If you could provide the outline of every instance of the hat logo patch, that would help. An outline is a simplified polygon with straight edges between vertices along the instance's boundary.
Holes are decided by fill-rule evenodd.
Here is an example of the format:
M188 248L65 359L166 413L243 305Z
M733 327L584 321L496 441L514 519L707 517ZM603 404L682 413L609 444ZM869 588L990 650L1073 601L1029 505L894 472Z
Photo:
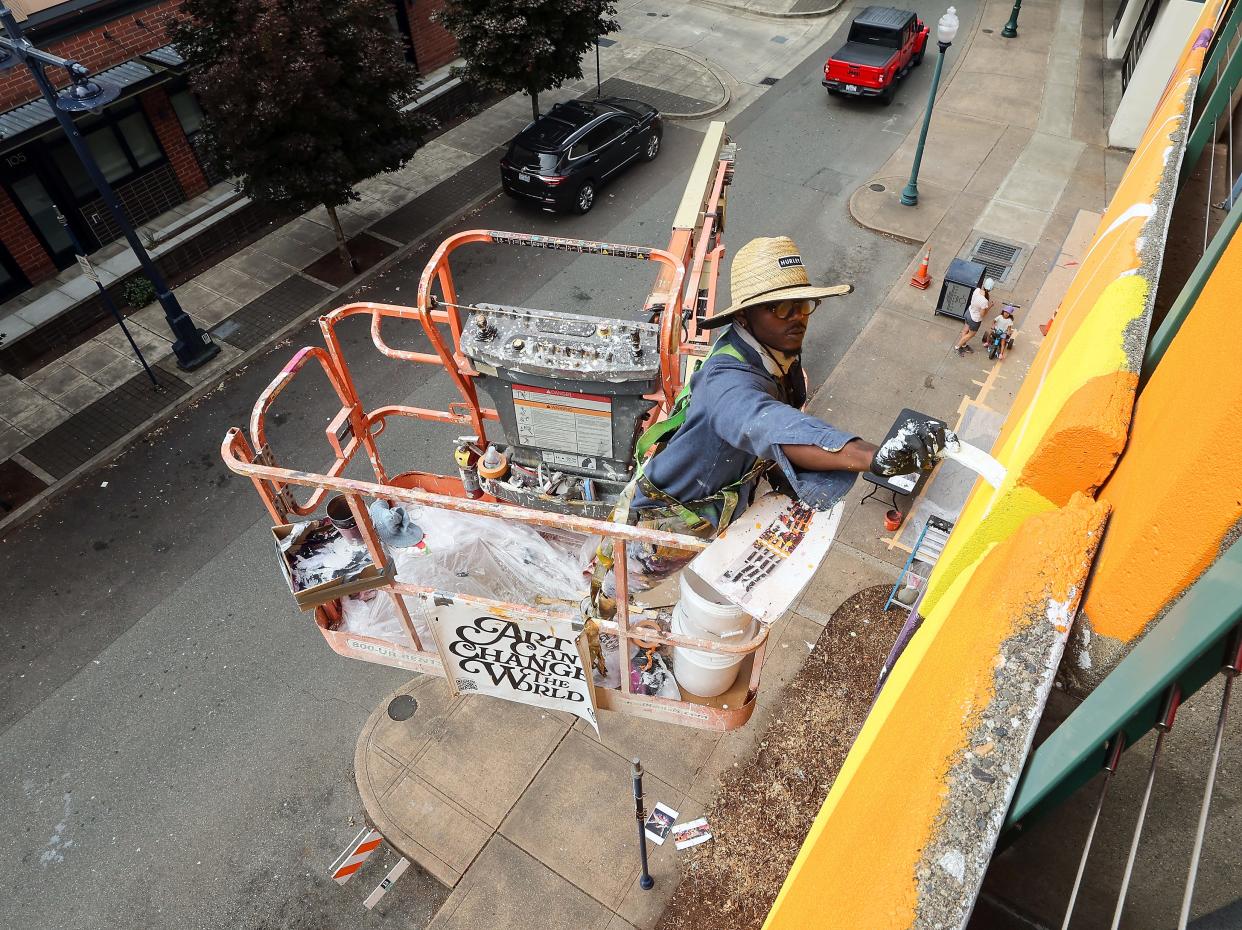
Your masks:
M778 258L778 263L779 267L784 268L799 266L803 266L802 258L798 255L791 255Z

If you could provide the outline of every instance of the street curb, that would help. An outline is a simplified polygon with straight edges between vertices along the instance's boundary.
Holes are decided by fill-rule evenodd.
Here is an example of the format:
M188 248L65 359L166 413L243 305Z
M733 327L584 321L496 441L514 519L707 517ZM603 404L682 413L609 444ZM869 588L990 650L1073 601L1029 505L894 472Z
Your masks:
M841 7L845 0L838 0L826 7L810 11L780 13L753 9L726 2L726 0L692 0L696 3L725 10L734 13L748 14L767 19L808 19L828 16Z
M662 111L661 116L665 118L687 120L707 118L716 114L727 108L733 99L731 90L717 72L710 62L700 56L680 49L662 45L655 45L654 48L674 53L703 66L717 82L723 95L723 99L720 103L700 112L689 114Z
M36 516L46 503L85 476L117 457L136 439L217 389L223 381L254 358L271 350L275 344L316 316L372 275L384 272L453 222L499 191L500 187L497 183L458 210L447 216L425 232L335 290L273 334L264 343L242 352L210 379L192 388L190 392L152 416L105 448L87 461L0 520L0 534L12 531L31 517Z
M911 244L920 245L928 240L918 238L880 226L866 222L860 218L855 206L855 200L868 189L870 184L888 180L884 178L873 177L858 187L851 195L847 203L847 208L851 219L860 227L883 235L899 241Z
M860 227L906 242L917 245L927 241L912 238L907 235L896 233L878 226L874 226L860 218L854 208L855 199L865 187L885 180L877 175L867 179L852 193L847 203L847 208L850 218ZM965 59L982 27L984 6L980 5L976 13L976 18L969 36L964 41L963 48L946 76L940 89L941 97L956 78ZM903 138L902 143L916 132L916 126ZM957 194L964 193L960 190Z

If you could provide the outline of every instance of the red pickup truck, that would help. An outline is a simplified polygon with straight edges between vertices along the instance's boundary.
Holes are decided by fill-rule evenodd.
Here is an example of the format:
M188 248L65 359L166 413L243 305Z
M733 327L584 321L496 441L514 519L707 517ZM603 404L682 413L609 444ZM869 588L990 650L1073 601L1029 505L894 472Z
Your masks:
M831 56L825 64L823 85L832 94L878 97L884 106L892 102L896 82L922 62L930 31L915 13L888 7L871 6L864 9L852 22L846 44Z

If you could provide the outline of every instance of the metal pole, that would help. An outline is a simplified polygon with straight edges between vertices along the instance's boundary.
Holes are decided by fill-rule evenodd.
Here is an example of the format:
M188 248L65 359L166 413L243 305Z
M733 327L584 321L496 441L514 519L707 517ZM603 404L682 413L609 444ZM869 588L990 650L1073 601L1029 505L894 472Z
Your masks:
M1119 731L1113 738L1108 757L1104 767L1105 772L1096 807L1084 845L1082 854L1069 899L1061 930L1068 930L1094 837L1109 785L1118 764L1125 742L1124 734Z
M642 785L643 771L639 758L633 758L631 762L633 789L640 852L641 868L639 883L642 890L650 890L654 885L654 880L649 873L647 849L644 823L646 816L643 799L643 789Z
M1021 0L1014 0L1014 4L1011 13L1010 17L1001 32L1002 37L1009 38L1013 38L1017 37L1017 28L1018 18L1021 7Z
M597 97L602 97L602 90L600 64L600 48L598 36L595 41L595 51L597 78Z
M94 281L106 308L115 319L149 378L155 390L163 390L161 386L131 334L123 317L120 313L107 290L96 275ZM86 258L86 252L77 236L68 221L59 208L54 207L56 216L68 235L77 255Z
M119 228L133 250L144 272L155 288L157 298L164 310L167 322L176 339L173 345L179 368L187 371L197 368L219 354L219 347L213 343L209 335L202 331L184 311L140 241L111 186L100 170L71 117L59 108L57 91L44 71L44 58L54 57L35 49L24 37L20 27L10 10L0 1L0 20L8 34L12 53L24 62L86 171ZM65 68L73 65L80 69L75 63L64 61Z
M1186 930L1190 914L1197 874L1214 788L1214 783L1221 753L1224 732L1227 721L1233 685L1242 663L1242 634L1235 634L1229 658L1222 671L1225 676L1224 689L1210 764L1201 807L1179 919L1178 930Z
M929 94L928 103L918 141L914 160L909 181L901 193L900 199L901 205L912 206L918 205L918 194L917 179L940 77L946 52L951 43L947 42L938 42L939 52Z
M1111 930L1118 930L1138 849L1147 811L1166 734L1171 730L1180 701L1181 692L1179 686L1175 685L1167 693L1160 719L1156 724L1157 737L1152 756L1147 782L1139 811L1111 925Z

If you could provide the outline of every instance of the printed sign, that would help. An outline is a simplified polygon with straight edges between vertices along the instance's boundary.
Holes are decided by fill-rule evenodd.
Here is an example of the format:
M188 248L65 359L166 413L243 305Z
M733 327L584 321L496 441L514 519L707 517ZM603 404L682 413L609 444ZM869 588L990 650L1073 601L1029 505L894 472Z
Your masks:
M516 702L571 713L589 722L598 731L593 689L587 666L585 636L568 620L547 619L515 621L492 616L473 605L451 602L436 607L432 623L446 672L461 694L486 694Z
M533 448L557 450L587 456L612 457L612 405L609 397L524 385L513 385L513 396L519 443Z
M816 510L781 494L770 493L758 500L691 562L689 568L709 585L737 606L764 623L774 622L790 608L814 575L827 553L839 526L844 505L840 501L827 511Z
M90 261L86 256L78 255L76 258L84 276L97 284L100 280L98 274Z

